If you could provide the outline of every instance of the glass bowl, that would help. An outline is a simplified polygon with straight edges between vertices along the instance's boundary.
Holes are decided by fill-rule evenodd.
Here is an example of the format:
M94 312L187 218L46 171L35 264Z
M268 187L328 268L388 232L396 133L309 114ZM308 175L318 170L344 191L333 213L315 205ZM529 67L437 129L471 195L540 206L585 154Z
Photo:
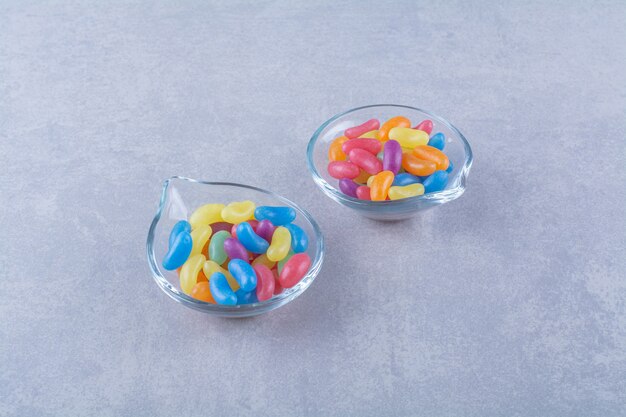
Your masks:
M410 106L386 104L359 107L334 116L320 126L314 133L307 146L307 162L309 170L315 182L325 194L335 201L353 210L366 217L379 220L399 220L411 217L420 211L457 199L464 193L473 158L470 144L460 131L446 120L434 114ZM410 119L413 127L425 119L433 120L433 133L442 132L446 138L444 151L453 165L453 170L449 175L448 184L444 190L399 200L375 201L362 200L346 195L338 189L338 180L330 176L327 170L328 161L328 150L331 142L348 128L359 125L372 118L379 119L381 123L394 116L404 116Z
M147 252L148 262L154 278L159 287L174 300L186 306L215 316L230 317L247 317L262 314L287 304L305 291L311 284L317 275L323 262L324 250L323 236L317 224L310 214L291 201L274 193L258 188L241 184L218 182L208 182L176 176L164 181L158 209L150 227L147 240ZM199 206L209 203L226 203L251 199L258 205L279 205L292 207L297 213L295 223L305 231L309 238L309 246L307 252L311 259L311 268L299 283L268 300L251 304L231 306L212 304L195 299L183 293L179 288L179 278L176 271L168 271L162 268L161 262L168 249L168 241L170 232L175 223L182 219L187 220L189 215Z

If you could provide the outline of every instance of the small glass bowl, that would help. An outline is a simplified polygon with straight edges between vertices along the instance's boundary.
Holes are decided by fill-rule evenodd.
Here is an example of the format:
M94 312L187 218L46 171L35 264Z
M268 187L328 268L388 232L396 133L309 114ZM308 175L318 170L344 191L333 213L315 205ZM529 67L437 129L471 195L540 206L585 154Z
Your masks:
M147 258L155 281L164 292L176 301L186 306L215 316L230 317L247 317L262 314L287 304L305 291L311 284L320 270L324 254L324 244L321 230L311 215L290 200L268 191L258 188L241 184L218 182L208 182L176 176L164 181L162 192L158 209L150 227L147 240ZM266 301L243 305L227 306L207 303L193 298L183 293L179 288L179 278L177 272L162 269L161 262L168 249L168 241L170 232L175 223L182 219L186 220L193 210L204 204L216 202L227 204L228 202L250 200L259 205L277 205L293 207L297 213L295 223L305 231L309 238L309 247L307 251L312 261L310 269L299 283Z
M327 196L339 203L356 211L366 217L379 220L399 220L411 217L420 211L457 199L464 193L467 179L472 163L472 151L468 141L458 129L441 117L420 109L404 105L383 104L359 107L334 116L319 127L310 140L307 147L307 162L309 170L315 182ZM393 116L404 116L410 119L413 127L425 119L433 120L433 133L442 132L446 138L444 151L453 165L453 170L450 174L446 189L436 192L400 200L374 201L356 199L341 192L338 188L338 180L330 176L327 170L328 162L328 150L331 143L336 137L341 136L346 129L360 124L372 118L378 119L382 123Z

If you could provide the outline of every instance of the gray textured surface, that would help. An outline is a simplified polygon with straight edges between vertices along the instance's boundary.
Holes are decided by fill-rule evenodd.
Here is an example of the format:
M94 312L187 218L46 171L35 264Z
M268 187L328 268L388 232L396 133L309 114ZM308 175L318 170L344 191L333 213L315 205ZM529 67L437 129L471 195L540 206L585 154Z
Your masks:
M185 5L5 2L0 4L0 415L17 415L322 415L557 416L626 416L626 149L626 5L622 2L520 2L516 5L451 3L444 4L303 5L192 2ZM219 320L182 307L161 293L149 274L144 248L147 229L157 205L162 179L175 174L214 180L231 180L270 188L307 207L319 222L327 238L328 256L319 278L303 296L284 308L254 320ZM455 123L472 142L476 158L467 193L459 200L404 223L382 224L355 217L323 196L310 179L304 163L304 147L313 130L329 116L354 106L377 102L406 103L435 111Z

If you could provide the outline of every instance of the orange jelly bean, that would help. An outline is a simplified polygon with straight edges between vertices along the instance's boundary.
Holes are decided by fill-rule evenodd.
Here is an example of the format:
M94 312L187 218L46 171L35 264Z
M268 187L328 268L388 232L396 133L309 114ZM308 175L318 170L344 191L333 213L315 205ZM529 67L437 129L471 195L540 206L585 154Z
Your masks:
M361 184L365 184L370 176L372 175L363 170L361 170L359 176L357 176L354 180L354 182Z
M409 119L403 116L397 116L392 118L391 118L384 123L379 129L378 134L378 139L384 142L385 141L389 140L389 132L392 128L399 127L404 127L408 128L412 125Z
M430 175L436 171L437 167L435 162L427 160L420 159L411 153L404 153L402 159L402 167L408 172L414 175L419 176L426 176Z
M345 136L340 136L333 141L330 146L328 152L328 157L330 161L343 161L346 159L346 155L343 151L342 146L344 142L348 141L348 138Z
M389 171L382 171L375 175L371 183L370 188L370 196L372 201L384 201L387 197L389 189L393 183L394 177L393 172Z
M191 292L191 297L203 301L214 304L216 303L210 291L210 286L208 281L202 281L196 283L193 288Z
M414 156L422 160L433 161L436 165L436 169L445 171L449 165L449 160L447 156L443 152L433 146L425 145L415 147L412 153Z

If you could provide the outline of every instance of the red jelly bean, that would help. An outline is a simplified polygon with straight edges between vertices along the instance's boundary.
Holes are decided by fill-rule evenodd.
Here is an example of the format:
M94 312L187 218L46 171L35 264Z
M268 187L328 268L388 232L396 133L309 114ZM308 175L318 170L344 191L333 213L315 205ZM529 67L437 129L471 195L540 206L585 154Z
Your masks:
M345 178L354 179L359 175L360 171L358 166L351 162L345 161L334 161L329 163L328 167L328 171L331 176L337 179L341 179ZM371 156L373 156L366 151L361 151Z
M212 235L214 235L220 231L227 231L230 233L233 226L233 224L226 222L218 222L210 224L212 231Z
M374 155L362 149L357 149L350 150L349 155L350 161L358 167L362 169L372 175L374 175L382 171L382 162ZM354 177L350 177L355 179L357 175L358 176L358 172Z
M256 294L259 301L265 301L269 299L273 296L275 288L275 283L274 276L271 271L268 267L262 264L258 264L253 266L253 268L257 276Z
M367 186L362 185L364 186L359 186L356 190L356 194L358 199L365 200L371 200L370 192L370 188Z
M430 135L433 129L433 123L431 120L427 119L412 128L414 129L423 131Z
M378 139L360 138L348 140L342 144L342 149L345 154L349 154L351 150L356 148L363 149L375 155L379 153L381 149L381 143Z
M370 119L362 124L345 130L344 134L348 139L356 138L365 133L372 130L377 130L380 126L380 122L376 119Z
M274 291L274 295L277 295L283 292L283 288L280 283L279 279L279 275L277 269L275 268L274 267L271 271L274 277L275 283Z
M283 288L290 288L296 285L307 273L311 264L311 260L307 253L300 253L294 255L285 263L279 276L279 282Z

